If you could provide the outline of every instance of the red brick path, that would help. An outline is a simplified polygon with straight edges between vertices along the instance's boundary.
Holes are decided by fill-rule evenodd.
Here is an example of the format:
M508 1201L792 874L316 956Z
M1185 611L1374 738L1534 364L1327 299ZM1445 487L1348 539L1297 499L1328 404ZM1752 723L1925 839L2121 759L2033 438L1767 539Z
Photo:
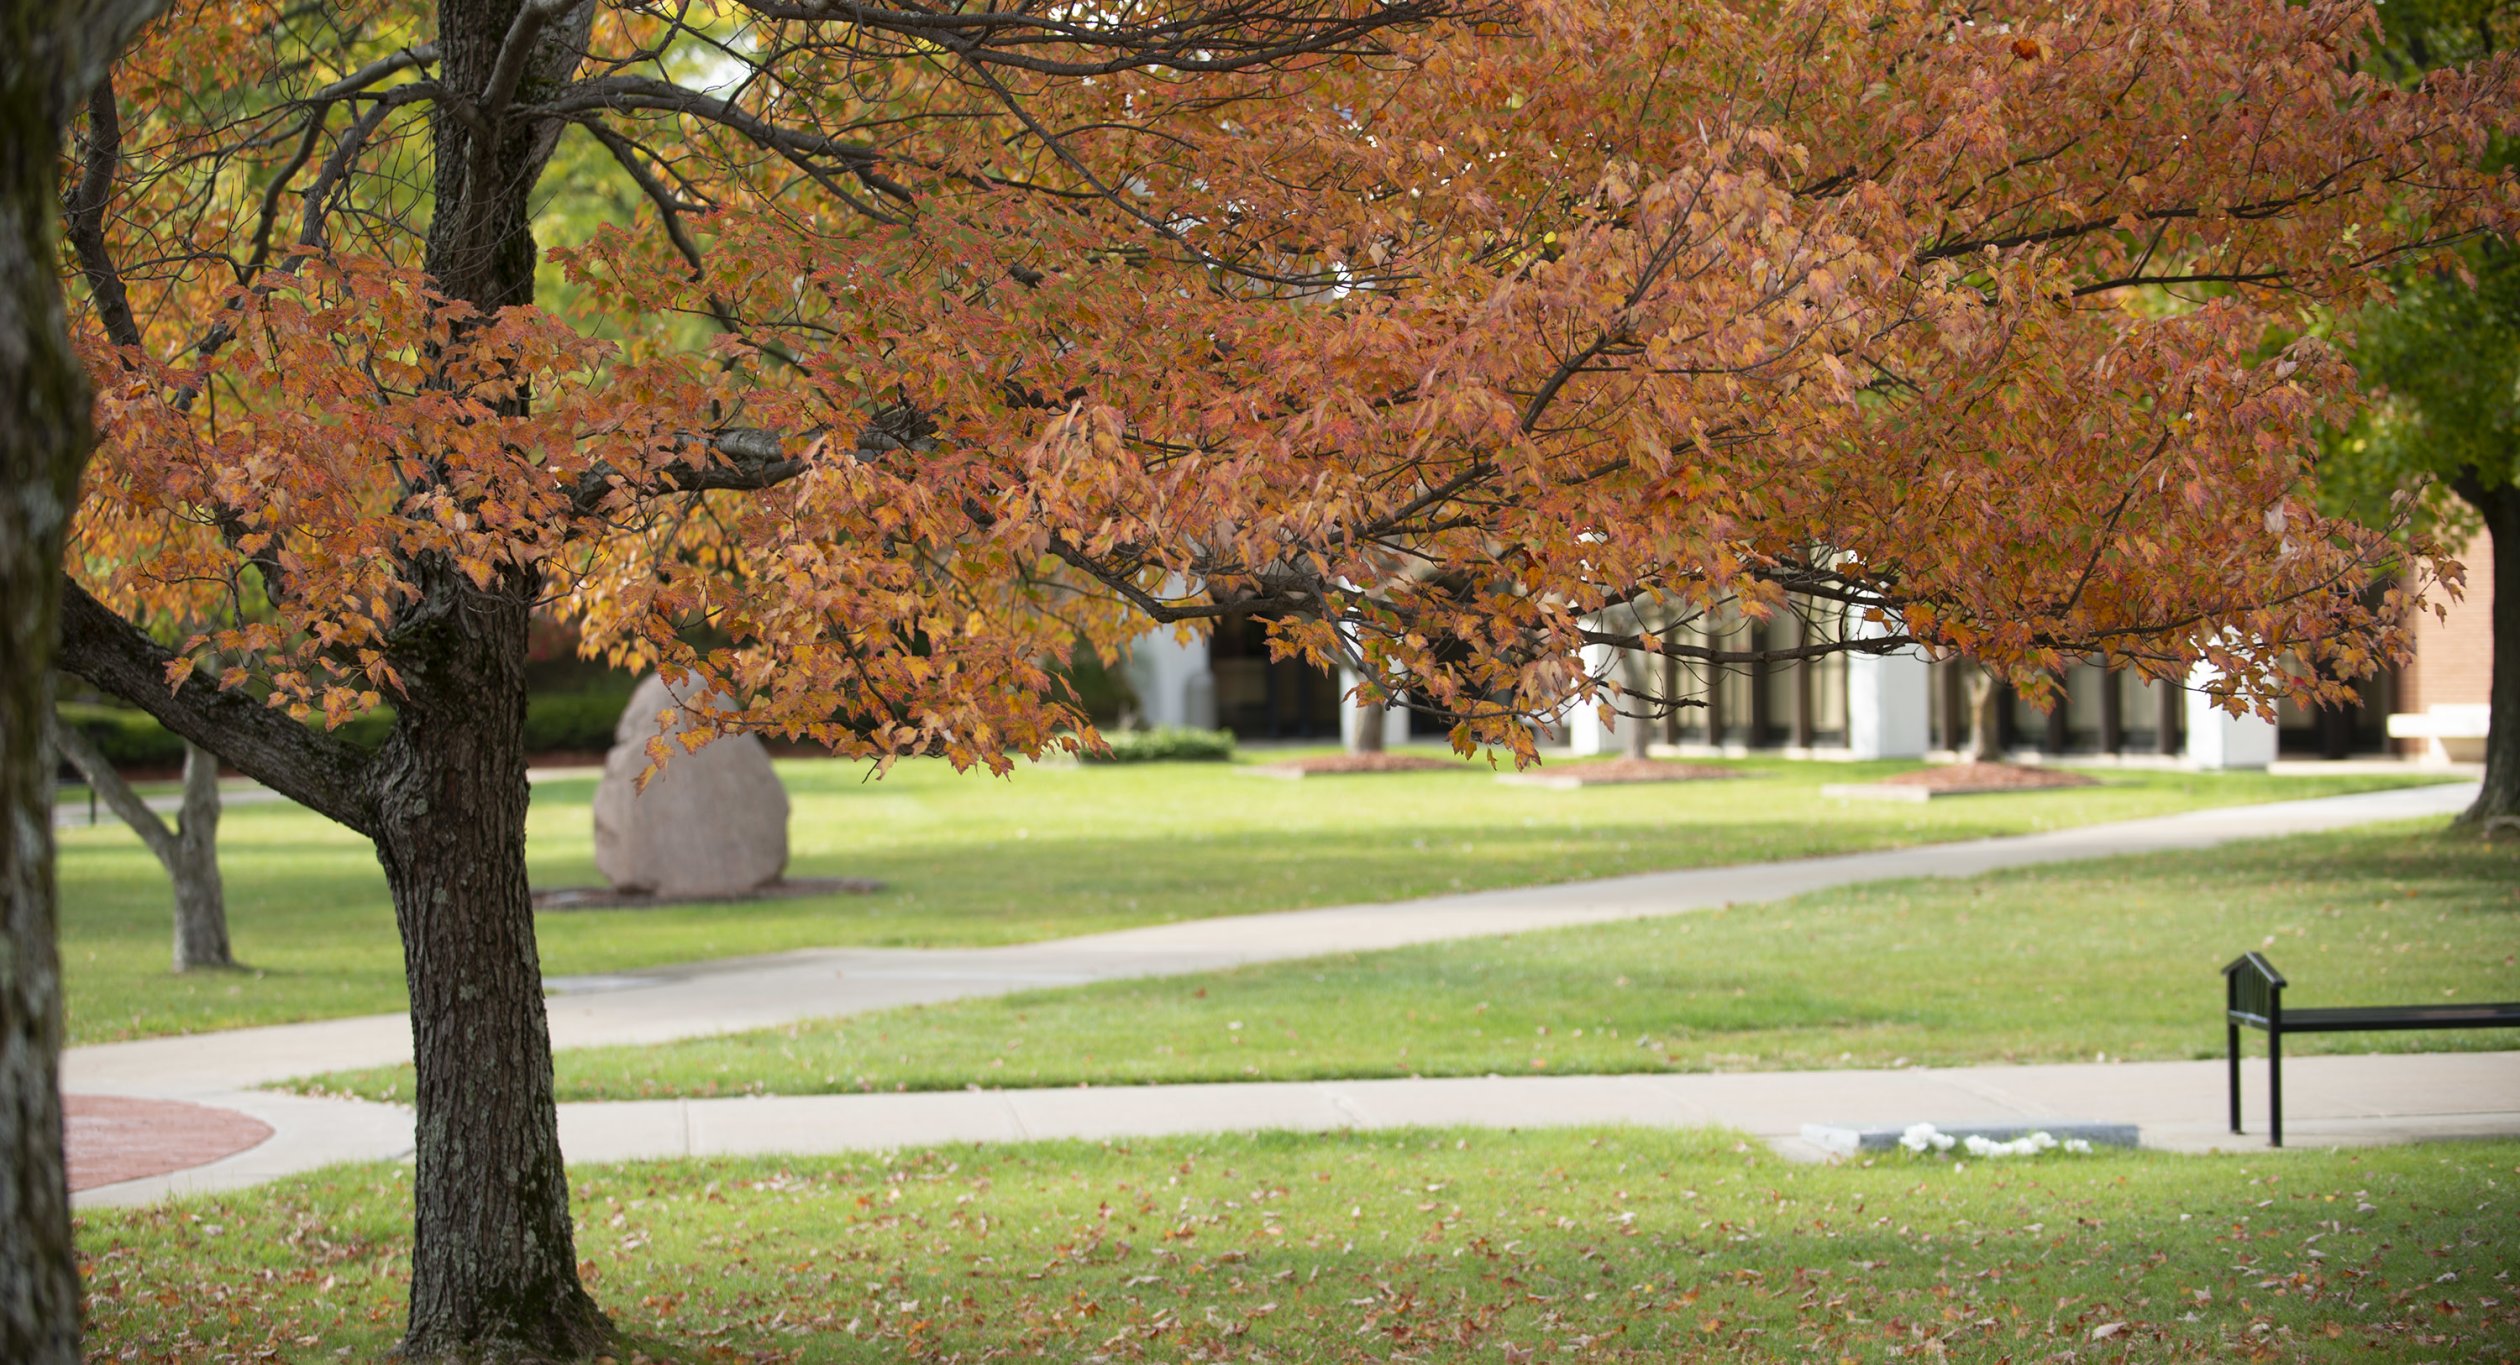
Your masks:
M271 1136L272 1129L258 1119L230 1110L174 1101L71 1095L64 1097L69 1188L76 1191L187 1169L251 1148Z

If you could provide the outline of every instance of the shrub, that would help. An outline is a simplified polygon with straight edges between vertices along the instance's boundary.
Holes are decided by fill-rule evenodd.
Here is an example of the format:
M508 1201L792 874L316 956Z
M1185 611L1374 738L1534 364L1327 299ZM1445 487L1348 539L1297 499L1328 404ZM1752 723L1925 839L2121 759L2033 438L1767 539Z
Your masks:
M1066 662L1052 662L1051 669L1065 684L1070 694L1097 726L1107 726L1140 705L1123 669L1118 663L1104 661L1088 646L1080 643Z
M84 733L115 768L179 768L185 759L182 739L163 728L153 717L136 710L94 703L61 702L56 709L63 722Z
M616 724L628 700L629 688L616 687L529 697L524 737L528 752L601 752L611 747ZM183 741L144 712L114 705L65 701L56 708L64 721L87 734L116 769L174 769L184 762ZM382 746L397 717L390 705L353 716L331 733L359 749L372 751Z
M525 742L528 753L561 752L601 753L612 746L617 725L632 693L628 686L529 696L525 721Z
M1230 731L1166 727L1142 731L1121 731L1104 734L1107 751L1087 749L1079 757L1089 763L1207 762L1231 761L1235 743Z

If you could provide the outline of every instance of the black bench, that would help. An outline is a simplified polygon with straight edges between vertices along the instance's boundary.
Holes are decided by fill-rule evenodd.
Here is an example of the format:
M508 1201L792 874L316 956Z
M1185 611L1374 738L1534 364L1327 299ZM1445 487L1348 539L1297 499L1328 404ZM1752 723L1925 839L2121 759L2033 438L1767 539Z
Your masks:
M2243 1024L2266 1031L2269 1038L2270 1122L2271 1146L2282 1147L2281 1038L2290 1033L2520 1027L2520 1002L2286 1009L2281 998L2288 981L2258 952L2249 952L2225 966L2231 1132L2242 1133L2240 1082L2240 1029Z

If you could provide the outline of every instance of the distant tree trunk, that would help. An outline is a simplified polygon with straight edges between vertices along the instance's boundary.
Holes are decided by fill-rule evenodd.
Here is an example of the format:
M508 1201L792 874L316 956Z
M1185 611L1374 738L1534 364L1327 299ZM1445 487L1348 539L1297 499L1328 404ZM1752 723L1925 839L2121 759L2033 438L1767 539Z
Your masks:
M1341 693L1340 704L1343 709L1343 741L1346 752L1353 754L1380 754L1387 749L1385 729L1389 707L1378 702L1385 694L1359 670L1342 667L1338 680L1342 683L1353 683L1361 690L1353 699L1345 692Z
M176 833L176 858L167 864L175 895L173 967L177 972L201 968L230 969L238 965L232 953L217 846L217 829L221 813L217 758L208 751L187 741L183 796Z
M529 587L502 582L480 591L450 565L422 566L429 594L414 616L429 623L428 639L411 639L396 729L378 758L379 849L404 943L416 1067L415 1245L405 1355L421 1359L514 1353L529 1358L577 1359L609 1341L610 1326L579 1281L556 1118L546 1016L524 854L528 792L523 734Z
M1368 705L1359 709L1351 752L1366 754L1378 754L1387 751L1385 728L1387 711L1386 707Z
M182 805L175 825L171 829L121 777L86 735L55 716L53 726L53 743L113 811L142 839L169 874L173 889L173 969L178 972L199 968L234 968L215 838L221 809L217 780L218 760L207 750L186 740Z
M71 117L122 41L153 8L139 0L44 4L19 1L0 13L0 211L0 1359L16 1365L71 1365L79 1359L79 1289L70 1225L57 1068L63 1038L50 791L54 760L45 736L53 702L51 664L57 648L63 550L79 474L93 443L87 378L66 334L55 235L63 138Z
M1982 665L1971 671L1968 691L1970 708L1967 760L1974 762L1999 763L2004 761L2000 735L2000 710L2003 694L1996 677Z
M1623 651L1621 667L1628 700L1632 703L1640 703L1653 693L1649 656L1639 651ZM1628 759L1642 761L1650 758L1651 724L1641 715L1621 716L1623 756ZM1641 704L1630 709L1643 710Z
M2520 820L2520 484L2488 489L2480 480L2468 475L2452 482L2455 490L2481 512L2494 550L2491 616L2492 668L2489 695L2491 709L2485 751L2485 770L2478 798L2459 819L2462 824L2493 828L2498 822Z

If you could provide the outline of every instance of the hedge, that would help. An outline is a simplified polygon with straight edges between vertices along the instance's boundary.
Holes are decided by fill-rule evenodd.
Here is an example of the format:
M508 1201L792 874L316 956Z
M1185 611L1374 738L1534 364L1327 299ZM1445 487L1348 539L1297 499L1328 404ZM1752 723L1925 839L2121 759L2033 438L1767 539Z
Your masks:
M1108 750L1086 749L1079 756L1086 763L1130 763L1183 761L1230 762L1234 752L1234 739L1230 731L1164 727L1149 730L1106 732L1103 737Z
M627 703L630 689L624 688L533 696L528 699L524 738L529 753L559 752L598 753L610 748L616 724ZM184 758L183 742L148 714L119 706L65 701L56 708L63 719L89 736L106 759L118 768L165 769L180 767ZM373 750L383 744L396 718L392 707L383 707L353 717L331 733L356 747Z
M154 718L134 710L97 704L62 702L56 708L63 722L85 734L108 761L118 768L180 768L185 755L182 740L164 729Z
M525 741L529 753L560 752L602 753L612 746L617 725L629 701L632 688L626 684L618 688L529 696L525 724Z

